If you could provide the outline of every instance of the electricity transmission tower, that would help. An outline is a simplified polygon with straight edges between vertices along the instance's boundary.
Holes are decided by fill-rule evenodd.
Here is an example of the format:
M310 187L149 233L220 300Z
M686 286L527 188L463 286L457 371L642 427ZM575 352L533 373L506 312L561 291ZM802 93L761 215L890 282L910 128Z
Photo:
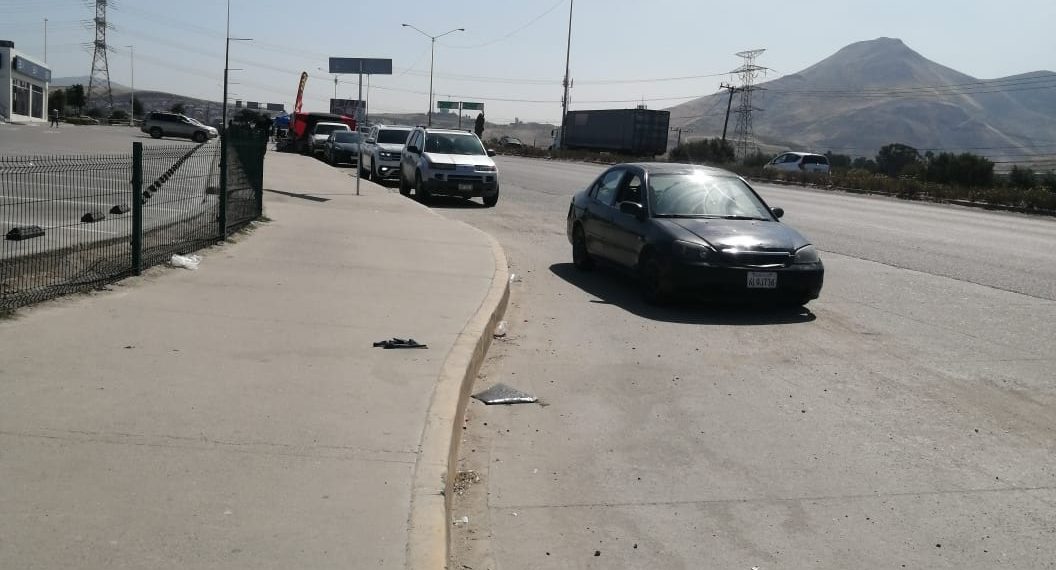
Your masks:
M736 131L734 137L734 147L738 158L743 161L751 154L759 151L754 139L752 111L763 111L753 106L753 92L763 89L754 84L756 79L765 73L769 69L755 64L755 59L765 51L765 48L739 52L735 55L743 59L742 66L730 72L739 76L741 85L736 89L740 94L740 104L736 111L737 117Z
M100 96L105 94L108 109L113 110L113 100L107 58L108 48L106 40L106 30L113 27L107 22L106 16L108 0L94 0L95 10L94 26L95 30L95 39L92 45L94 49L92 66L87 94L86 107L91 108L98 88Z

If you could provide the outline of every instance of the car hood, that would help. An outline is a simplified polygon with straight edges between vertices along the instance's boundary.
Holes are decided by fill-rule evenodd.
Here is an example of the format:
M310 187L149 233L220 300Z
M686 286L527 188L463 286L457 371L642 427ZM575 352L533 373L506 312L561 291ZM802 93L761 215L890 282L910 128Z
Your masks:
M425 157L431 162L471 166L490 166L494 167L494 161L486 155L469 155L453 154L431 153L425 153Z
M377 143L378 148L383 151L392 152L400 152L404 149L404 144L386 143Z
M664 223L674 230L678 239L695 238L703 240L719 250L730 248L745 250L781 250L794 251L811 243L795 230L784 223L773 221L707 219L661 219Z

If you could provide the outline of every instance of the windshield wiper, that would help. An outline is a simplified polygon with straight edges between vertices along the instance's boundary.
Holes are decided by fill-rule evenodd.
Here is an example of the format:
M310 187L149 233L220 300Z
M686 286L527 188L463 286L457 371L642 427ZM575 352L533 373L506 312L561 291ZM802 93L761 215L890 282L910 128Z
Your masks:
M654 214L653 218L683 218L706 219L720 219L724 217L715 215L692 214Z
M764 218L747 216L731 215L727 216L718 216L723 219L730 220L748 220L765 221L769 221Z

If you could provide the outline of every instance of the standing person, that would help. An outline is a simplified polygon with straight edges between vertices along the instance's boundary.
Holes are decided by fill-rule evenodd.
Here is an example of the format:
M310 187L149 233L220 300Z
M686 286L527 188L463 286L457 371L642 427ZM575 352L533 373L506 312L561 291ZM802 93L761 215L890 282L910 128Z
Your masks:
M49 128L54 127L59 128L59 110L56 108L52 108L49 113L50 121Z
M475 127L474 129L477 136L482 139L483 131L484 131L485 119L483 112L480 112L477 117L475 123Z

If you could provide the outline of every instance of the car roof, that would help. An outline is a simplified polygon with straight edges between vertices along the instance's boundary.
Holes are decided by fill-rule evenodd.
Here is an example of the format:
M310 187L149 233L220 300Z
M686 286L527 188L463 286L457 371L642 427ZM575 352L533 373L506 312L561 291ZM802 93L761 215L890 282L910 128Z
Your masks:
M740 177L735 173L724 169L708 166L684 163L648 162L636 162L619 164L613 166L634 167L639 168L649 174L673 174L704 173L719 176Z
M472 132L467 130L449 129L434 128L424 127L419 127L428 133L453 134L470 135L474 134Z
M379 128L379 130L413 130L414 127L407 126L403 125L373 125Z
M799 156L825 156L818 153L813 153L794 151L787 151L779 154L791 154Z

